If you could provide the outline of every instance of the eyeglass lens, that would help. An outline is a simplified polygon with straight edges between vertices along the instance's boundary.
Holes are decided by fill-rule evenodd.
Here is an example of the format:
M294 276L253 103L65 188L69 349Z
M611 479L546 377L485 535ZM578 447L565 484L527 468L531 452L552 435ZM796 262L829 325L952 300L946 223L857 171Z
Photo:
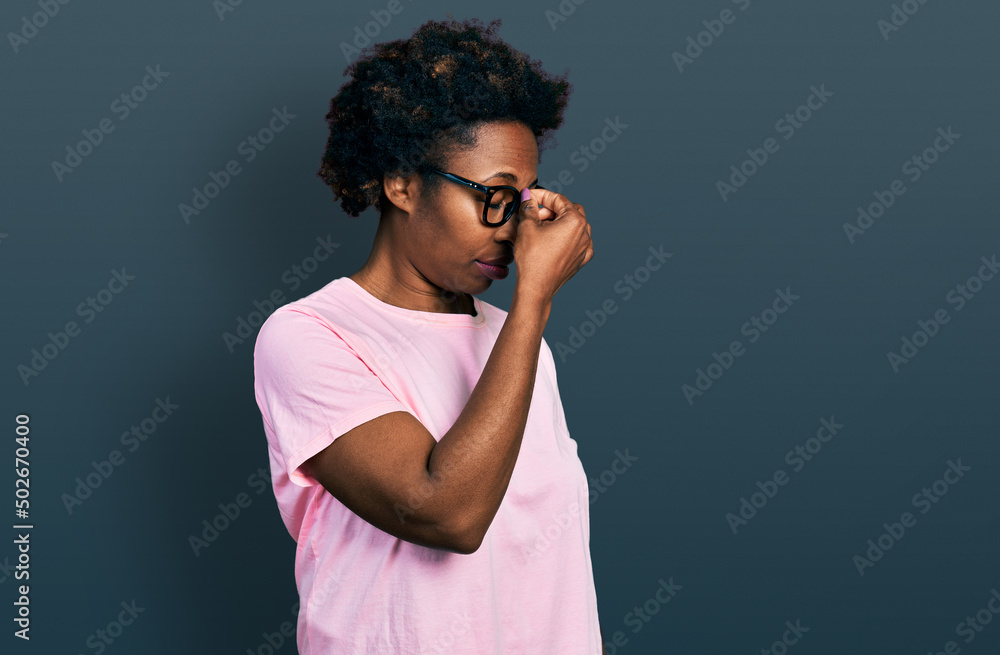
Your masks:
M519 198L509 189L498 189L489 200L489 204L486 208L487 222L491 224L496 224L501 222L512 214L518 202Z

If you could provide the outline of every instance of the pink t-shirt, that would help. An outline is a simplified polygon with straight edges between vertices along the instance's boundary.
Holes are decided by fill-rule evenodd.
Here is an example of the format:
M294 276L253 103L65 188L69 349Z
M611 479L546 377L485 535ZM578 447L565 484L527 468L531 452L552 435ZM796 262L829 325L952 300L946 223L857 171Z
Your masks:
M255 393L267 438L273 489L283 521L296 543L295 576L301 604L296 637L300 655L600 655L602 650L590 549L588 484L575 442L569 434L558 389L553 355L543 339L526 428L509 487L480 548L474 554L458 554L402 541L359 518L299 467L350 429L391 411L409 411L438 441L454 424L479 379L508 313L475 297L476 316L408 310L381 302L348 277L341 277L312 294L275 310L260 329L254 352Z

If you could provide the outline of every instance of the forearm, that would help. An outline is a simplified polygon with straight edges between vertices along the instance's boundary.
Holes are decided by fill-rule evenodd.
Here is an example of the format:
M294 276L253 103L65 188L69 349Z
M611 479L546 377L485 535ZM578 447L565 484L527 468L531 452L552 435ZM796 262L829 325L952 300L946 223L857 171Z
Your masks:
M441 510L470 544L469 550L477 549L497 512L508 487L520 448L532 395L543 331L551 309L551 301L515 290L514 301L481 376L463 410L454 424L433 448L428 463L428 474Z

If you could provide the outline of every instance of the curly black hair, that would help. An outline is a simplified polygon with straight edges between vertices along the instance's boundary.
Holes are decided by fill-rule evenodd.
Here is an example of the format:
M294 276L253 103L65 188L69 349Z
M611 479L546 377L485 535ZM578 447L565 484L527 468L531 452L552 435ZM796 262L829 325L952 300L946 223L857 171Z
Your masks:
M431 193L442 180L431 172L442 167L449 148L474 146L474 131L485 122L516 121L525 124L534 134L541 152L550 142L551 132L560 126L572 86L567 80L568 71L557 77L544 72L540 62L511 47L496 35L501 19L495 19L485 26L477 18L464 21L429 21L415 30L410 38L370 46L344 72L350 78L332 99L326 119L331 130L318 175L332 190L346 214L357 217L369 206L382 207L384 175L420 175Z

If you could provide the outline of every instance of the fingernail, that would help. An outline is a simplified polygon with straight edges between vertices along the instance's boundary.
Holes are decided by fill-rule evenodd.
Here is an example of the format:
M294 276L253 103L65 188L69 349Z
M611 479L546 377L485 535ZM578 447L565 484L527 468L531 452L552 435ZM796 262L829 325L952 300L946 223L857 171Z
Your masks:
M531 200L531 195L530 190L527 186L522 190L520 198L521 202L525 202Z

